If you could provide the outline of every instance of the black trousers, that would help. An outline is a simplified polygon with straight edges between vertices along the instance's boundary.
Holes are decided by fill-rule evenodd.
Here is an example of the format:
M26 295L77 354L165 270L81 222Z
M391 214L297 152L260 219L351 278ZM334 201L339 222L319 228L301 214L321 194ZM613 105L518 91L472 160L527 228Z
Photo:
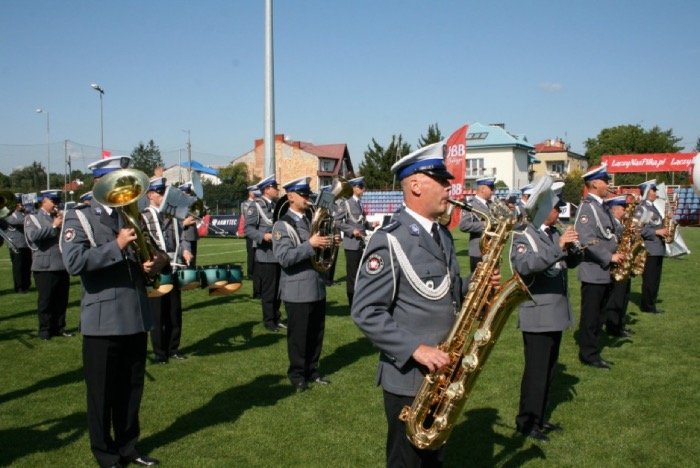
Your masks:
M258 282L262 306L263 323L265 327L270 328L276 327L280 320L280 308L281 302L279 298L279 288L280 266L278 263L267 263L255 262L254 273L254 281Z
M525 365L521 383L519 412L516 418L516 426L519 431L526 434L536 427L540 427L546 420L548 397L558 358L562 334L561 330L556 332L523 332Z
M363 250L349 250L345 249L346 261L346 289L349 307L352 307L353 300L355 289L355 282L357 273L363 253Z
M646 260L645 267L642 276L642 295L640 309L645 312L652 312L656 311L656 301L657 301L661 278L663 262L663 256L648 256Z
M618 334L625 328L625 323L631 287L631 278L626 280L613 282L609 298L606 305L606 329L609 333Z
M197 265L197 248L198 240L193 240L195 241L190 241L190 251L193 256L193 258L189 266L194 269Z
M10 256L12 264L14 287L14 292L25 292L29 290L31 286L31 268L32 258L31 249L27 248L19 248L17 254L10 250Z
M151 331L151 341L154 354L156 358L165 359L178 352L181 340L182 320L181 291L175 287L171 292L160 297L149 298L149 304L152 312L153 322L153 327Z
M334 282L335 271L337 263L337 255L336 258L327 271L323 274L323 278L325 283L327 286L331 286Z
M607 284L598 284L582 282L581 287L581 311L579 329L579 357L582 361L589 362L593 362L600 359L599 337L600 337L605 316L606 306L611 289L611 283Z
M83 336L83 363L87 394L87 415L91 449L99 465L105 467L119 462L120 458L129 459L139 456L136 446L140 431L139 420L139 411L144 385L145 364L147 348L146 332L132 335L120 336Z
M421 450L412 445L406 435L405 424L399 418L402 408L412 404L414 397L398 395L383 391L385 414L387 421L386 466L390 468L437 467L443 466L445 446L437 450Z
M67 307L70 282L69 276L66 271L35 271L34 276L38 294L38 304L39 336L42 338L49 338L62 332L66 325L66 311Z
M247 275L249 279L253 278L254 271L255 255L255 248L253 244L253 240L246 236L246 257Z
M307 303L297 303L285 302L285 307L288 319L287 340L287 346L289 362L288 377L294 385L320 377L318 370L325 329L325 320L326 298L319 301Z

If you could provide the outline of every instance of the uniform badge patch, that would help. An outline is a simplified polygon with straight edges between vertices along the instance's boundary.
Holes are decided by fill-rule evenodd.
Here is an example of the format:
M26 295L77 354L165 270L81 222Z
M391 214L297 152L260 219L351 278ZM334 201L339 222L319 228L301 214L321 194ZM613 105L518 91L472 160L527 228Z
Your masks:
M279 241L281 239L282 235L281 231L274 231L273 234L274 239L277 241Z
M75 229L71 228L69 228L64 231L64 241L67 242L71 242L75 237Z
M414 236L418 236L420 232L418 225L414 224L410 224L409 227L410 233Z
M516 252L519 254L521 254L525 253L527 249L526 249L525 245L521 244L518 244L516 248Z
M582 215L581 217L580 215L579 221L583 224L587 224L588 220L588 216L586 215Z
M250 216L251 215L254 213L254 207L250 206L252 207L249 207L246 214Z
M373 275L377 274L382 271L384 265L384 261L380 256L376 254L371 254L368 258L365 265L365 268L368 274Z

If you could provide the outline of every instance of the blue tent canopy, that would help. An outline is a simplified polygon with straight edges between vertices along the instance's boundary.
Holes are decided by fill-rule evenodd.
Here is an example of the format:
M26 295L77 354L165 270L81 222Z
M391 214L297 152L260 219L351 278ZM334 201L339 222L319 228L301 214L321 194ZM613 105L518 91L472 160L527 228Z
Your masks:
M195 171L215 176L219 175L218 174L218 170L212 168L204 165L197 161L193 160L191 162L191 169ZM181 167L190 168L190 161L186 161L181 163Z

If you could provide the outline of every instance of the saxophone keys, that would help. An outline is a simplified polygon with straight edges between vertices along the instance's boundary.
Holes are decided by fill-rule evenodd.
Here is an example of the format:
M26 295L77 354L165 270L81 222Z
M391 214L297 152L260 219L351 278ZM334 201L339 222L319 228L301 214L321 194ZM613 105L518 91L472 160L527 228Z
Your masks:
M478 357L473 353L468 355L467 355L462 359L461 364L463 369L469 372L474 371L477 367L479 363Z
M453 382L447 387L446 392L446 396L452 400L456 399L460 399L464 393L464 385L460 382Z
M478 328L474 334L474 339L477 343L479 346L483 346L488 343L491 337L491 333L489 329Z

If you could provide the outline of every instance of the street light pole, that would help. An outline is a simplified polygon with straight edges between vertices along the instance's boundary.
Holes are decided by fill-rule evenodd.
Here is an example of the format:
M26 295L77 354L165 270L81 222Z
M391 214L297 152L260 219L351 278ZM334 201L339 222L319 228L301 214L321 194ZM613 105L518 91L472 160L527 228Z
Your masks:
M101 153L100 157L104 157L104 150L103 127L103 101L104 89L98 84L92 82L91 87L100 93L100 129L101 149Z
M192 165L191 150L191 146L190 131L188 128L187 130L183 130L184 133L185 131L188 135L187 146L188 154L189 172L190 180L193 178L191 177L192 171Z
M36 109L36 113L42 113L46 114L46 127L47 149L47 170L46 168L47 185L46 189L50 191L50 133L49 112L41 108Z

